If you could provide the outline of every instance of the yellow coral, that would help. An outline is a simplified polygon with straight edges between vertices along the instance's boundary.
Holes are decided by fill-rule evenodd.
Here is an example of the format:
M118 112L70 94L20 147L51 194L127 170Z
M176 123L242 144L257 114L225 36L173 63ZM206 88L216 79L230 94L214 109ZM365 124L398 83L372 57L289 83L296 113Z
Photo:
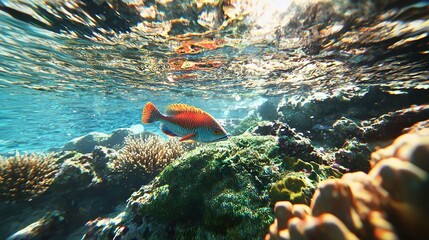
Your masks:
M54 180L59 167L53 154L39 155L34 153L21 155L17 152L16 156L8 158L4 158L0 156L0 200L5 201L21 201L25 200L29 201L45 192L51 185Z
M128 179L136 177L139 178L150 178L154 176L164 169L167 165L176 159L188 149L185 145L170 137L166 142L160 136L153 136L128 137L126 138L124 147L120 152L118 158L113 160L109 166L113 172L120 173L123 177Z

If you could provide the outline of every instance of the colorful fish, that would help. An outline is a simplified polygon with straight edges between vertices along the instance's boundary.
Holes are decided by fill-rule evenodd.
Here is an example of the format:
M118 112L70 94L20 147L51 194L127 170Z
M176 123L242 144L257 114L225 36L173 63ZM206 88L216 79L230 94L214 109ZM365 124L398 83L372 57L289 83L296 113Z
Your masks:
M219 123L209 114L198 108L185 104L172 104L168 106L165 111L166 116L160 112L150 101L145 106L142 113L142 123L150 123L158 121L161 121L161 131L168 136L177 136L181 137L180 141L186 141L186 140L202 142L211 142L220 141L228 139L228 135Z

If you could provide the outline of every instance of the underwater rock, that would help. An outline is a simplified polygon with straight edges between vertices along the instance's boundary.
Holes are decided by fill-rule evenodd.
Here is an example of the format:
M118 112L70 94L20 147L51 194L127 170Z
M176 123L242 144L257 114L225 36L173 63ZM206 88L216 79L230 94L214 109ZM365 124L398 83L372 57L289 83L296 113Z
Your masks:
M373 167L368 174L358 172L345 174L341 179L332 179L321 182L313 197L309 210L297 213L293 211L294 205L288 202L278 202L275 207L277 220L270 227L265 239L310 239L316 237L326 239L421 239L429 235L429 225L427 221L429 196L426 190L429 183L429 166L428 162L429 156L429 132L424 130L417 133L405 134L395 140L392 145L374 152L371 157Z
M126 128L121 128L114 131L110 134L103 133L97 132L93 132L84 136L78 137L72 140L65 144L62 150L65 151L76 151L82 153L91 153L94 149L95 146L104 146L110 148L115 148L117 149L123 146L126 137L134 134L130 129ZM145 136L152 134L145 132L141 134Z
M277 132L278 136L278 140L280 151L284 154L292 157L296 157L305 161L309 162L313 161L321 164L324 160L317 152L312 144L310 139L305 137L302 133L296 133L294 129L290 128L287 124L281 124L281 126Z
M237 239L262 237L263 230L272 219L270 215L269 206L274 202L270 197L270 190L274 183L286 177L305 183L302 199L309 199L318 181L333 176L338 176L336 171L329 167L323 167L315 163L308 163L292 158L279 155L277 136L241 136L232 138L228 141L204 145L186 154L166 167L152 182L132 194L122 215L118 216L121 220L107 227L109 220L104 219L94 220L88 228L87 235L96 238L100 236L114 236L116 229L127 229L121 237L126 239L141 236L148 238L159 236L160 232L164 231L163 238L201 238L222 239L226 238ZM282 195L280 199L290 199Z
M402 94L391 94L388 90L384 90L380 87L372 87L367 90L353 91L338 91L330 95L321 93L308 96L295 96L289 97L285 96L279 104L278 109L280 116L280 121L284 122L300 131L305 131L310 130L317 124L332 126L334 122L343 117L351 119L358 119L363 120L378 117L385 113L395 111L398 109L407 108L413 104L424 104L426 101L424 91L414 90L407 90ZM420 111L424 111L422 108Z
M243 134L244 133L247 131L249 131L255 127L256 126L257 126L260 121L259 117L255 114L253 114L249 116L240 121L236 126L232 127L229 128L233 128L232 129L229 133L234 136Z
M107 140L110 136L110 135L103 133L94 132L87 135L76 138L72 140L65 144L62 150L65 151L76 151L82 153L89 153L93 151L95 146L100 146L103 141Z
M58 211L54 211L47 214L42 218L19 231L7 238L7 240L25 240L29 239L34 240L38 240L47 239L54 236L58 231L59 229L63 229L61 225L65 225L63 213Z
M414 106L407 108L388 113L376 118L361 122L362 127L364 132L364 137L366 141L385 139L391 139L396 137L400 135L403 129L421 121L429 119L429 105L414 105Z
M405 133L413 133L422 131L423 129L429 129L429 119L424 121L423 121L415 123L415 124L410 127L406 128L404 128L402 132ZM427 130L423 130L425 131L427 131Z
M91 186L101 183L102 179L97 175L93 167L92 160L93 160L90 154L87 155L77 154L71 158L66 159L62 165L52 186L55 191L76 191L86 189Z
M284 124L277 122L261 121L263 122L257 122L257 126L252 129L250 133L253 135L260 136L266 136L270 135L273 136L277 136L279 128L283 126Z
M353 140L348 140L344 143L343 147L334 153L335 162L342 166L346 168L351 172L360 171L368 172L370 169L370 164L369 159L371 152L367 145L360 142L355 139L351 139Z
M270 101L266 101L258 107L258 113L262 120L271 121L277 120L279 116L277 111L277 107L274 103Z
M358 139L363 139L363 130L360 126L360 124L352 120L345 117L341 117L341 118L334 122L333 126L332 124L332 129L330 129L328 134L327 135L330 140L334 142L334 145L343 145L347 139L357 138Z

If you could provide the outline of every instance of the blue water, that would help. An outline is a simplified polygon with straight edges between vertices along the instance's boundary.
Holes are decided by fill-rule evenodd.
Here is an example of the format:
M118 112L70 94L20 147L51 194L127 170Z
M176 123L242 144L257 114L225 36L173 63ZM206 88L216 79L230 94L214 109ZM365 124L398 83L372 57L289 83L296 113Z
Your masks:
M259 30L269 28L268 33L252 35L241 25L224 32L222 37L229 42L221 48L195 54L179 55L174 50L181 45L179 40L156 36L152 33L145 35L129 29L136 26L116 26L112 29L104 28L105 34L100 29L104 23L100 19L96 28L88 17L80 25L76 22L75 15L64 15L64 8L58 8L57 13L44 20L54 26L52 31L18 19L0 10L0 155L12 154L16 151L46 151L59 148L72 139L96 131L108 133L118 128L128 127L140 123L142 106L149 100L161 109L172 103L185 103L200 107L222 121L245 118L267 99L274 98L276 102L286 94L304 94L335 93L339 89L362 89L371 84L392 85L402 87L425 86L425 69L412 63L408 69L412 72L414 66L419 71L406 77L398 70L398 78L395 71L402 63L395 59L355 69L361 58L358 53L353 59L353 51L340 52L331 56L329 51L317 58L304 53L299 44L285 47L277 42L281 36L288 42L287 36L276 35L276 30L268 23L256 25L263 20L259 9L254 9L249 16L254 18L243 22ZM169 63L177 59L197 62L216 61L221 62L221 67L201 70L172 69ZM171 33L180 32L203 31L195 19L184 29L171 29ZM30 12L29 7L17 6L4 1L17 9L42 21L41 13ZM171 76L180 76L184 74L193 74L197 76L175 80ZM287 8L283 15L276 11L271 20L286 16ZM145 126L147 131L159 131L156 125ZM176 17L174 11L163 13L168 17ZM328 66L339 66L334 72ZM79 17L86 10L78 9ZM219 39L221 34L208 35ZM390 70L391 76L386 77L385 72ZM190 19L195 18L190 11ZM360 47L357 52L366 50Z
M150 91L151 86L146 84L148 75L130 72L137 64L113 69L102 62L107 55L124 54L119 51L110 54L102 51L96 52L100 55L97 63L76 56L90 54L85 52L75 53L69 47L78 45L90 49L100 45L90 41L71 39L22 22L0 12L0 98L0 154L11 154L17 151L48 151L53 148L59 148L72 139L96 131L108 133L118 128L128 127L140 123L142 106L148 101L152 101L162 109L168 104L179 102L191 104L209 111L216 117L222 119L229 117L240 118L240 113L234 115L233 109L239 107L252 99L243 99L243 103L237 103L229 108L228 99L201 96L182 97L179 93L161 89L157 92ZM146 131L157 131L157 126L146 126ZM95 64L98 68L93 68Z

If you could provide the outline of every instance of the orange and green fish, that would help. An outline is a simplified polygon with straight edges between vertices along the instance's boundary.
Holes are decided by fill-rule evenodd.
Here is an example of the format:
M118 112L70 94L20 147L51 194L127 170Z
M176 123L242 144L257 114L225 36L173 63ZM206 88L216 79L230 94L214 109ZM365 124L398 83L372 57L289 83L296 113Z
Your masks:
M185 104L172 104L168 106L165 111L165 115L160 112L150 101L145 106L142 113L142 123L150 123L160 121L161 123L161 131L168 136L176 136L181 137L180 141L186 141L211 142L220 141L228 139L228 135L221 125L209 114L198 108Z

